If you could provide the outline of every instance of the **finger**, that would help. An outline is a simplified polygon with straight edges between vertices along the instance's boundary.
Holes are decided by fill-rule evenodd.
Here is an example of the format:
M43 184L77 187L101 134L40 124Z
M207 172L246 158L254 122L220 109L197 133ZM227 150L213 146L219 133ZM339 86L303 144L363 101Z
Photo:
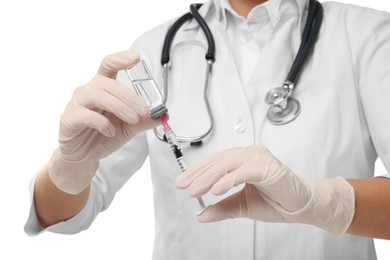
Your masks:
M139 120L139 115L132 109L125 104L120 100L114 96L104 91L97 89L91 89L93 88L87 90L83 90L74 97L74 101L79 105L86 108L91 110L98 109L112 113L122 120L128 123L132 124L136 124Z
M186 170L186 171L177 177L176 182L176 186L181 189L185 189L189 187L196 179L211 167L218 164L220 160L224 158L229 156L230 150L226 151L220 152L211 156Z
M207 162L202 163L198 164L195 166L188 169L183 173L178 176L176 180L176 184L177 188L182 189L187 189L192 183L209 169L214 164L219 160L216 158L211 159L213 160L207 160Z
M150 118L149 114L145 114L147 115L141 115L140 118L139 123L135 125L128 125L135 134L151 129L158 127L161 123L160 119L154 119Z
M129 140L134 136L138 134L147 130L152 129L160 125L161 123L159 119L153 119L148 115L145 115L141 116L139 121L138 123L133 125L131 124L123 124L122 129L124 136L123 136L125 141Z
M267 175L272 161L275 161L273 157L267 156L263 156L267 150L260 146L260 149L256 149L254 157L243 162L241 158L241 162L236 169L231 169L229 174L225 175L216 182L211 190L214 195L221 195L227 192L232 188L240 185L246 183L254 184L262 181L267 178Z
M199 215L197 216L197 220L202 223L210 222L214 222L223 220L228 219L238 218L242 216L245 209L243 202L242 195L243 193L239 192L232 195L209 207Z
M201 196L209 191L213 188L215 184L220 182L222 180L233 180L237 177L234 177L236 172L242 165L242 160L235 156L237 149L229 150L221 155L221 159L211 163L207 169L202 173L198 174L197 178L193 180L189 187L189 195L195 197ZM226 191L235 185L233 181L233 183L227 183L230 184ZM221 193L217 195L224 194Z
M247 176L246 176L248 173L245 169L239 168L235 170L230 172L230 173L223 176L215 183L211 189L211 192L215 195L222 195L224 194L234 187L236 187L242 184L247 182Z
M138 62L139 62L140 58L138 53L133 50L127 50L120 52L109 55L104 58L100 65L98 72L101 75L112 79L116 78L117 72L120 70L122 70L132 66Z
M148 113L149 109L143 100L133 91L128 87L122 84L116 80L98 75L88 83L87 87L92 88L99 89L104 91L114 96L120 100L135 111L140 115Z
M198 197L203 195L212 189L213 185L226 175L230 174L230 166L227 160L223 159L222 161L219 161L212 165L195 179L188 188L188 192L190 196L194 197Z
M109 137L113 137L115 135L116 131L115 127L111 123L105 116L99 113L85 108L71 102L67 107L67 111L62 115L60 120L61 122L61 128L62 128L61 132L67 131L68 132L75 131L73 132L78 132L88 127L88 128L95 129L99 132L105 136ZM66 134L66 136L71 136L73 135Z

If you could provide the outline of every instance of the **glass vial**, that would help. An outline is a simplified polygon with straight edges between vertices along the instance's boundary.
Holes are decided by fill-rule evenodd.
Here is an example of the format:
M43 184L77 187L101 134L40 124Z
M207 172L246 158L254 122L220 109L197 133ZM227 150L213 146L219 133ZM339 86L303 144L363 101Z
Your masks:
M129 78L137 95L140 96L149 107L149 113L151 118L156 119L167 112L167 109L163 103L163 97L148 68L145 62L142 60L135 65L125 70L127 75Z

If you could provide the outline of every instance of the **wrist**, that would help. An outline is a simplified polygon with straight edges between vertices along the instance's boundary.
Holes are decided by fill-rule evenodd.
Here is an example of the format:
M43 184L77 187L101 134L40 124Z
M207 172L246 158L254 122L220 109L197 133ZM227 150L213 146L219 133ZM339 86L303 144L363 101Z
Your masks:
M59 150L60 149L56 149L53 154L48 164L48 170L49 176L51 180L56 187L62 191L73 195L78 194L82 191L89 186L96 171L99 164L98 160L97 162L86 160L75 162L68 161L64 159Z
M258 188L265 194L264 199L283 217L285 222L307 224L321 228L334 235L341 236L346 233L353 220L355 209L355 196L353 188L344 178L340 177L312 182L305 180L286 169L282 177L278 177L276 182L268 182L272 185L264 185Z
M336 178L321 180L313 183L315 191L315 202L312 209L313 213L317 216L316 224L318 222L318 226L339 237L346 233L347 230L352 222L355 211L355 195L353 187L342 177L336 177Z
M328 179L312 182L313 188L313 200L305 208L305 210L300 210L299 215L295 212L288 213L286 219L288 219L292 222L312 225L320 228L338 237L340 237L345 234L353 219L355 206L355 197L353 187L342 177L338 177L336 178Z

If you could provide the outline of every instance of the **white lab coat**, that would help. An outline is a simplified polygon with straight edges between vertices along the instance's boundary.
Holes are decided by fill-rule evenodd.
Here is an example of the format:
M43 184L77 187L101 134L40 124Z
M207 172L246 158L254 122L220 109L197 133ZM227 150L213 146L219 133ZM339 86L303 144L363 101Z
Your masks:
M209 97L215 120L215 129L211 137L200 147L185 147L183 152L189 166L216 152L235 146L265 145L297 174L309 180L329 178L340 176L347 178L373 178L375 161L379 155L388 170L390 166L390 103L390 63L388 59L390 52L390 17L387 13L354 6L335 3L324 3L324 19L317 45L300 78L294 96L301 102L302 112L296 120L289 124L281 126L272 125L266 118L267 106L263 100L268 90L282 85L299 45L300 33L304 26L308 0L282 0L296 2L300 14L293 18L297 29L288 33L276 33L265 46L262 56L244 90L223 27L220 22L219 0L210 0L199 10L214 34L217 52L210 85ZM90 197L86 206L78 215L71 219L48 228L52 232L75 233L87 228L99 212L107 208L118 190L142 165L149 155L155 202L155 245L153 259L164 260L219 260L236 259L244 260L261 259L273 260L286 259L376 259L373 239L346 234L339 239L315 227L298 224L266 223L243 219L228 220L209 224L199 224L193 215L198 209L197 202L175 187L175 180L179 170L168 145L158 140L151 130L136 137L121 149L102 161L92 185ZM195 135L207 129L209 121L202 102L202 92L205 66L204 53L196 51L192 48L182 47L174 55L169 81L170 85L168 104L173 129L180 135ZM171 21L148 32L138 39L134 46L148 64L159 86L163 87L162 68L160 62L161 50L166 31L172 23ZM173 43L195 39L205 42L204 34L193 20L181 28ZM32 202L31 213L26 225L26 233L35 234L40 232ZM206 204L212 204L220 199L207 194L204 198ZM252 95L244 94L248 89L252 89Z

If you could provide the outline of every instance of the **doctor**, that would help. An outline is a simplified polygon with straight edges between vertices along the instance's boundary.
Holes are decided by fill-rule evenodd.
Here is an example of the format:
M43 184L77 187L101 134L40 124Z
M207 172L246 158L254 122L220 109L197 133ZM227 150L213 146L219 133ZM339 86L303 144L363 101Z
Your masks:
M295 120L285 125L274 125L267 120L268 105L264 101L267 92L283 83L297 52L308 12L309 0L210 0L198 10L214 34L216 53L208 95L215 122L214 133L199 147L182 147L190 169L177 179L179 170L167 144L159 140L151 129L161 123L148 117L148 109L127 86L122 71L138 62L140 57L147 62L159 86L163 86L163 71L160 61L161 50L166 33L173 21L168 22L146 33L137 40L131 50L109 55L102 62L98 73L86 84L76 89L60 120L59 147L31 184L32 206L25 230L30 235L48 231L70 234L86 230L98 214L109 206L115 194L142 165L149 155L154 190L156 222L154 259L268 259L376 259L372 237L390 238L390 181L386 178L373 178L375 160L379 157L390 168L390 118L388 98L390 94L390 16L386 13L339 3L324 3L324 19L316 45L299 78L294 95L301 104L301 113ZM203 133L209 123L202 97L205 66L204 52L194 40L208 46L196 20L183 24L173 41L170 67L168 107L171 125L180 136ZM196 218L197 202L192 198L201 195L211 207ZM187 189L190 195L179 189Z

